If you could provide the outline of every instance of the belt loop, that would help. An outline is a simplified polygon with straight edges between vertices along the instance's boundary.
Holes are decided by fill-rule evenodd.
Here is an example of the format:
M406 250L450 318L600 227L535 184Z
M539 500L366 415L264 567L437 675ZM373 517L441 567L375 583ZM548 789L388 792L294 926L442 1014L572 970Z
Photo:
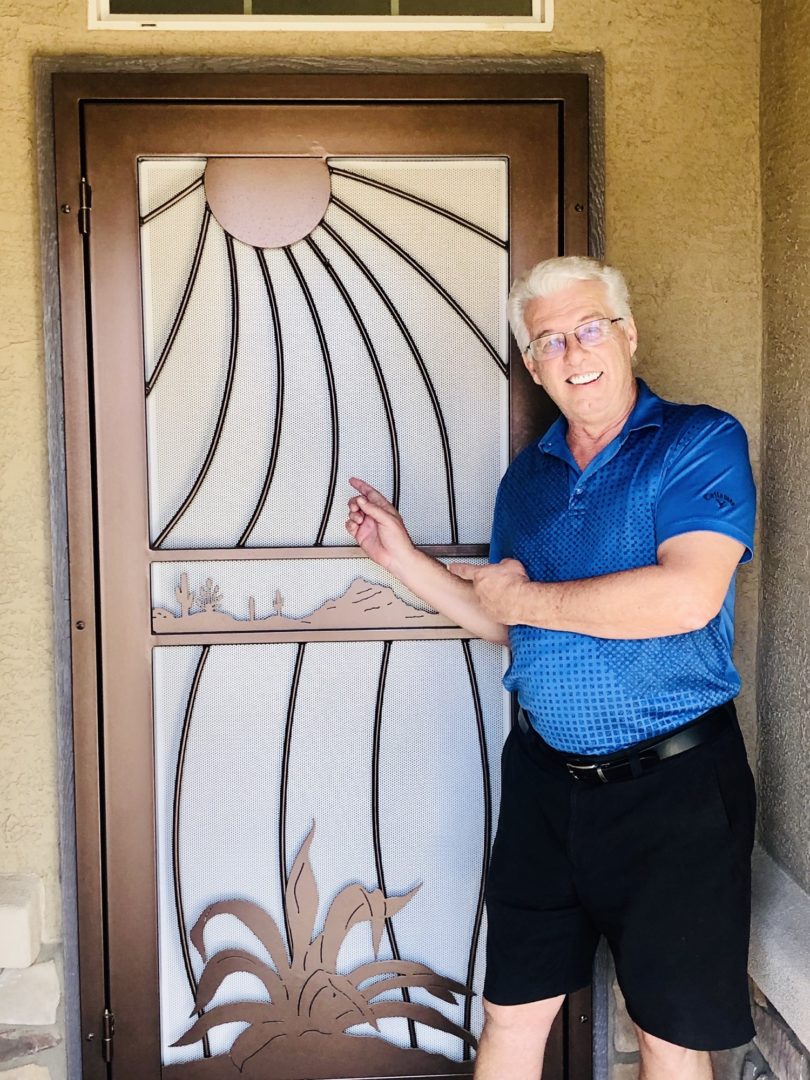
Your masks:
M632 777L636 779L643 775L643 770L638 752L631 749L628 753L628 759Z

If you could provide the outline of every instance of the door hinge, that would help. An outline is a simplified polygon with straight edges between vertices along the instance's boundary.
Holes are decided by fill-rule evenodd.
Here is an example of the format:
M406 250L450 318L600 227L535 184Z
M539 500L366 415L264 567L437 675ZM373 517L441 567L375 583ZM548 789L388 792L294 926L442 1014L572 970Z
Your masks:
M102 1053L104 1061L108 1063L112 1061L113 1053L113 1042L115 1030L115 1025L114 1014L109 1008L105 1008L103 1018L103 1024Z
M79 230L81 235L88 235L90 231L90 215L92 208L92 189L86 178L82 177L80 182L78 224Z

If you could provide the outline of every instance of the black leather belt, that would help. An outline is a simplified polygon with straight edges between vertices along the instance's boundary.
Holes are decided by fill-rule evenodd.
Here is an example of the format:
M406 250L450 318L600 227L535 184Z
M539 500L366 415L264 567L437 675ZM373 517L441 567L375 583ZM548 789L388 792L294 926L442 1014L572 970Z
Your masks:
M635 778L655 768L663 761L679 755L717 736L737 718L734 703L730 701L709 711L683 727L663 737L643 741L630 748L606 756L578 756L559 751L545 743L521 712L519 719L521 730L535 738L543 750L565 767L571 776L580 781L596 785L623 781Z

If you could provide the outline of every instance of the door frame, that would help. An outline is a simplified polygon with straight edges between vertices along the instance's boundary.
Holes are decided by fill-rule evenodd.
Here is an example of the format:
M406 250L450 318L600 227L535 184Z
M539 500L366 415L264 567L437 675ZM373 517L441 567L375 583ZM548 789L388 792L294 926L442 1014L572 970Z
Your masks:
M103 753L96 689L98 658L91 432L80 418L90 414L87 385L80 363L62 364L62 357L89 358L86 324L85 253L78 226L82 210L78 196L81 173L81 103L102 100L204 100L263 99L306 100L323 96L325 80L340 79L350 95L385 99L500 100L567 100L567 124L582 124L590 133L590 156L580 143L565 174L567 250L600 254L602 246L601 64L598 58L571 58L562 74L557 62L450 62L378 64L366 61L283 64L246 71L239 61L212 75L193 74L172 64L144 63L155 71L120 72L121 59L102 62L103 71L78 71L75 59L37 64L41 187L43 211L43 265L52 493L57 700L60 768L60 835L65 963L66 1029L70 1080L94 1080L109 1075L97 1045L104 1038L103 1021L106 981L104 942ZM94 541L67 556L67 524ZM67 505L67 447L70 451L72 499ZM603 1018L593 1016L593 1030L604 1028ZM594 1006L605 995L594 986ZM595 1045L597 1073L603 1055ZM75 404L66 416L64 398ZM76 882L81 879L81 903Z

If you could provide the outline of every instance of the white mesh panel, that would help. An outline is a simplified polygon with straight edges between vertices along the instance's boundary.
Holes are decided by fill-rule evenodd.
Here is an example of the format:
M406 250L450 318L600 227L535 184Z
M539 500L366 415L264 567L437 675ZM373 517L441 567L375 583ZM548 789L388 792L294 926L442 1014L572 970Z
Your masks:
M314 234L318 244L332 263L362 312L370 336L374 344L395 417L400 461L400 505L415 543L450 542L450 533L446 476L439 430L426 384L418 373L416 363L396 322L377 293L354 262L324 230L318 228ZM389 454L380 458L362 458L363 478L374 484L379 481L381 491L389 498L393 497ZM359 464L352 464L350 475L358 475ZM362 432L364 421L359 417L356 424ZM369 388L368 396L377 388Z
M138 178L139 211L142 217L152 212L203 175L206 159L200 158L181 158L179 159L146 159L139 161Z
M502 748L511 726L511 700L502 687L502 678L509 660L508 651L481 640L474 640L469 643L483 713L486 745L489 764L491 806L492 813L491 838L494 841L501 795L501 780L500 761ZM486 910L484 909L475 964L473 983L476 995L472 998L471 1019L472 1023L471 1030L477 1035L482 1031L484 1020L482 996L485 971L485 947L487 932Z
M381 398L367 349L345 302L317 256L302 241L291 249L314 301L326 342L327 355L335 383L339 434L338 483L324 540L326 544L345 544L348 535L345 530L347 477L365 468L366 463L379 462L384 467L373 470L385 489L390 486L391 446ZM310 312L297 285L281 324L292 329L294 322L304 323L305 340L291 333L285 348L286 371L301 384L298 394L288 396L291 403L284 419L296 433L287 443L291 454L284 459L285 477L298 488L296 506L311 506L311 520L305 523L314 542L324 509L331 461L331 418L326 395L326 360L319 343ZM306 535L301 512L291 515L288 510L289 500L280 475L277 487L251 541L271 546L298 545ZM305 385L302 376L314 369L315 387ZM314 503L312 483L317 477L321 503ZM291 274L288 266L279 268L279 273ZM268 252L268 259L279 254Z
M460 543L487 542L496 486L506 464L507 384L492 356L439 294L382 242L333 206L326 214L391 297L421 352L447 427L455 485ZM172 350L147 402L151 533L153 542L184 501L209 451L224 391L230 340L231 287L222 228L212 219L196 284ZM235 242L240 318L235 378L222 432L209 472L190 506L161 545L168 548L232 546L238 542L254 511L270 457L276 402L275 349L268 301L253 249ZM283 250L264 253L278 300L284 356L285 385L277 464L269 496L247 542L249 546L306 546L316 541L327 501L332 455L332 427L325 362L304 296ZM350 294L373 342L393 409L401 461L401 507L418 544L451 541L445 464L437 421L425 382L403 337L379 296L346 254L319 228L312 234ZM388 494L393 493L393 460L382 395L367 350L342 297L317 258L302 241L293 248L322 320L334 374L339 426L338 486L324 537L325 544L345 544L345 479L352 473L364 475ZM462 304L505 359L509 347L506 318L507 256L502 249L433 211L355 181L334 176L335 190L427 266ZM333 160L332 165L348 167L413 192L502 236L507 222L507 166L501 160ZM147 372L151 372L176 314L198 238L203 206L201 188L141 228ZM141 202L144 209L161 203L201 173L200 160L140 163ZM469 203L480 181L480 205L476 213Z
M157 217L144 224L141 231L141 249L144 331L144 354L146 379L151 378L156 364L166 343L184 294L193 264L205 207L204 193L201 186Z
M432 203L484 229L504 241L508 240L508 163L499 159L403 159L329 158L329 165L373 179Z
M504 319L504 294L507 253L487 239L432 210L404 199L395 194L369 186L339 175L332 175L333 194L376 226L413 258L448 291L496 347ZM393 255L394 267L399 256Z
M420 880L425 884L393 920L400 954L464 982L480 881L483 832L483 790L480 753L470 681L460 642L392 642L384 697L380 749L380 830L383 866L389 895L401 895ZM204 907L217 900L241 898L258 902L283 927L278 856L279 814L284 738L297 644L212 646L204 662L187 739L179 821L181 887L188 933ZM382 642L306 644L292 723L286 807L287 870L313 820L318 824L310 855L320 899L318 930L335 893L355 880L370 888L376 885L371 804L374 719L383 646ZM202 1045L173 1049L169 1046L191 1024L192 999L179 945L172 870L172 809L177 761L186 703L203 649L199 647L162 647L154 650L155 722L161 1016L164 1065L202 1057ZM497 802L498 755L505 731L504 695L500 687L502 649L476 641L471 646L486 727L493 801ZM222 948L243 948L267 960L259 943L231 916L217 916L204 932L209 957ZM344 973L373 958L369 928L365 923L347 934L337 967ZM211 1004L264 999L265 991L255 978L236 974L227 978ZM419 1045L457 1059L462 1055L459 1040L417 1024ZM211 1032L212 1053L226 1053L242 1026L230 1025ZM409 1042L406 1023L394 1019L381 1022L382 1035L404 1047ZM411 995L463 1023L463 1001L453 1008L416 990ZM474 987L480 999L483 966L478 960ZM480 1001L473 1009L474 1033L481 1029ZM203 966L192 948L192 966L198 980ZM384 937L380 957L390 957L390 946Z
M435 388L448 433L459 523L459 543L487 542L490 533L495 493L506 463L507 385L492 356L438 293L405 263L393 264L387 246L342 211L331 205L325 219L344 238L393 300L411 334ZM399 381L398 396L418 393L417 403L398 414L404 468L413 468L414 481L403 485L401 511L417 543L438 543L450 541L444 462L438 439L438 424L414 356L402 335L396 331L391 352L386 354L386 372L392 392ZM347 256L335 257L336 264L344 274ZM506 356L506 326L500 352ZM505 305L505 277L500 302Z
M396 917L397 940L402 956L430 965L438 973L465 982L469 947L481 878L484 805L480 753L470 681L460 642L396 642L392 647L386 687L381 754L381 818L386 878L392 891L400 892L421 880L425 883L415 897ZM461 1057L461 1043L454 1037L419 1024L419 1046L455 1058ZM412 999L431 1005L460 1024L463 1020L463 1002L451 1007L416 988ZM497 730L503 722L502 710L496 706L489 728ZM499 650L490 647L492 675L499 666ZM496 765L499 742L495 741L489 769Z
M373 845L371 802L372 777L371 760L377 679L383 648L382 642L306 644L292 731L288 803L287 838L290 865L314 821L317 827L310 854L321 901L317 928L320 932L330 901L344 886L357 881L369 890L377 887ZM362 924L349 932L339 953L338 970L342 974L374 959L369 924Z
M187 936L205 906L218 900L241 898L257 902L283 926L277 852L279 794L284 730L296 645L220 646L210 649L200 682L187 745L180 815L180 866ZM171 861L171 811L178 750L187 696L199 648L154 649L158 863L163 1061L168 1063L202 1056L202 1045L172 1049L169 1045L187 1029L193 1001L179 949ZM222 915L211 921L205 933L208 956L225 947L243 948L265 958L260 944L234 917ZM227 977L211 1006L231 1001L265 999L264 988L251 976L236 974ZM211 1036L211 1051L222 1054L230 1047L238 1029L215 1028ZM189 944L195 976L199 979L202 968L200 958Z
M228 407L217 450L197 495L170 534L165 547L195 547L203 536L212 547L235 547L260 497L271 452L277 389L277 371L271 310L256 253L248 246L235 241L234 248L239 286L239 330L235 372Z
M200 472L213 438L227 375L231 330L230 307L230 282L224 234L218 224L212 219L197 279L185 316L163 370L147 400L147 419L149 450L149 485L151 532L154 541L181 505ZM177 546L171 534L165 546ZM216 518L216 509L211 507L211 516Z
M158 648L153 651L153 683L155 738L155 772L159 953L161 1026L163 1053L162 1060L166 1063L202 1056L201 1046L175 1050L168 1048L187 1028L186 1019L192 1010L193 999L185 973L178 930L173 890L172 856L173 784L180 744L184 711L202 649L198 647ZM199 957L195 957L195 974L200 975Z
M310 545L315 542L327 497L330 471L332 435L327 377L316 330L301 288L283 250L264 252L276 293L282 332L285 366L284 412L277 469L268 499L250 540L250 546Z

